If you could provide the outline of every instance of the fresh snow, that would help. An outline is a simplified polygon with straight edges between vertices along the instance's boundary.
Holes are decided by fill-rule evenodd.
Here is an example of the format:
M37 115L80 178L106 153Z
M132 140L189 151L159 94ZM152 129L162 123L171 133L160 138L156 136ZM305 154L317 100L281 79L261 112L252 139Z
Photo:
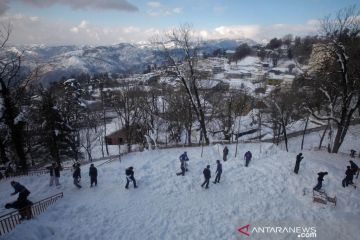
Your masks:
M44 213L19 225L10 233L0 239L15 240L49 239L53 240L78 239L244 239L236 229L248 224L253 225L291 227L296 226L316 226L317 239L357 239L360 234L359 222L360 218L360 191L352 187L344 188L340 185L349 159L347 151L350 143L355 141L358 147L359 142L355 135L359 128L351 128L350 137L342 150L346 153L332 154L315 150L320 133L309 134L305 140L304 159L301 164L298 176L293 173L295 157L299 150L301 137L290 139L290 152L282 151L283 147L267 143L239 144L238 157L234 157L235 145L229 145L230 155L228 162L223 162L223 174L219 185L211 183L209 190L200 187L203 180L202 171L207 164L211 164L212 182L215 178L216 159L221 159L223 145L212 145L204 148L203 158L199 147L166 149L131 153L122 157L122 162L118 161L98 167L99 174L97 187L89 188L88 166L82 166L82 189L77 189L72 183L72 173L64 170L60 179L61 187L48 187L48 175L15 178L32 192L29 199L35 202L53 194L64 191L64 198L59 200ZM317 172L328 171L329 175L325 177L323 187L330 196L337 196L338 204L335 208L330 205L324 205L312 202L312 187L316 184ZM13 190L8 179L0 182L0 201L4 204L15 200L16 196L9 196ZM139 189L125 189L125 169L130 166L134 166ZM190 159L189 170L184 177L174 174L179 171L179 155L186 150ZM298 239L295 234L264 234L253 236L253 239ZM248 150L252 151L254 157L248 168L244 167L243 155ZM2 208L0 214L4 214L9 211ZM360 165L360 160L356 157L355 162Z

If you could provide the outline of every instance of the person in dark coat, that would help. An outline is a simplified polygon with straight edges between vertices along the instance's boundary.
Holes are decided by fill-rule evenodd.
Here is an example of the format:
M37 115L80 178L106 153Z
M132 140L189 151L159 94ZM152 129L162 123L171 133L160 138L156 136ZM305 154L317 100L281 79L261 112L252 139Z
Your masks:
M90 187L94 186L93 185L94 183L96 187L97 185L97 168L93 165L95 164L91 164L89 169L89 173L91 185Z
M302 153L299 153L296 157L296 162L294 170L295 175L296 174L298 174L300 163L303 158Z
M205 183L206 184L205 188L207 189L209 185L209 181L211 177L210 166L211 165L207 165L207 166L203 171L203 173L205 180L201 186L202 187L204 187Z
M353 177L353 171L352 171L350 166L347 166L347 169L345 173L346 177L342 180L342 185L343 187L347 187L350 183L351 185L351 180Z
M125 172L126 174L126 178L127 182L125 188L128 189L130 181L132 181L134 185L134 188L137 188L136 181L134 177L134 173L132 165L131 167L127 168Z
M328 172L319 172L318 175L318 179L317 179L318 181L317 185L313 188L313 190L318 191L322 188L322 183L324 176L328 174Z
M81 173L80 164L74 164L75 170L74 168L73 177L73 182L76 187L81 188L81 185L79 184L81 179Z
M18 193L19 193L18 197L18 201L26 201L28 196L30 195L30 191L18 182L14 181L11 181L11 185L14 189L15 191L10 195L14 195Z
M217 169L215 173L216 173L215 181L213 182L214 184L219 183L221 177L222 171L222 163L221 165L220 160L217 160Z
M245 161L245 166L248 167L249 162L250 162L252 157L252 153L249 151L247 151L244 156L244 158L246 162Z
M187 155L187 154L186 150L179 158L181 163L184 163L185 171L188 171L188 163L189 159Z
M50 182L49 186L52 186L54 181L56 186L60 185L59 181L60 175L60 165L59 167L57 163L51 163L53 164L49 167L46 168L49 169L50 177Z
M180 156L179 158L181 165L180 164L181 172L177 173L178 177L180 175L184 176L186 171L188 171L187 166L187 161L189 161L189 159L187 155L187 152L185 152L181 155Z
M31 205L32 207L33 203L27 199L20 201L18 200L14 202L5 204L5 208L8 209L13 208L18 210L21 217L20 220L26 219L30 219L32 216Z
M227 156L229 152L228 148L227 147L226 145L223 150L223 161L227 161Z
M349 163L350 161L351 170L353 174L352 175L350 180L350 184L353 184L353 176L357 174L359 168L354 162L350 160Z
M185 161L181 161L181 166L180 164L181 172L178 172L177 175L179 176L180 175L184 176L186 171L186 166L185 168L186 164Z

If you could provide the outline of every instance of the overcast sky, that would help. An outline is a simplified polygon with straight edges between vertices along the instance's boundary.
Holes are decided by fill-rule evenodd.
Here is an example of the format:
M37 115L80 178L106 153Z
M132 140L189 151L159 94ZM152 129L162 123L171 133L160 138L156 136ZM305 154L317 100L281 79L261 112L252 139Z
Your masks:
M13 29L10 41L13 44L84 45L82 44L101 45L116 44L122 42L135 42L146 41L154 35L173 28L185 23L190 23L196 32L204 39L230 38L234 39L241 38L250 38L260 42L275 37L281 37L286 34L300 35L313 34L318 31L318 20L329 14L335 14L339 9L356 4L360 0L207 0L164 0L160 1L132 0L0 0L0 20L2 24L11 23Z

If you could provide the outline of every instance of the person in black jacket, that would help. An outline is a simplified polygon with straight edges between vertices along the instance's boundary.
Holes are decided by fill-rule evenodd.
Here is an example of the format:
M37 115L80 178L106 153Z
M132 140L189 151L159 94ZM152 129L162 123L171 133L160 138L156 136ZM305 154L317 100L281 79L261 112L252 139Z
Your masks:
M354 177L357 173L359 168L354 162L350 160L349 163L350 161L351 170L353 174L352 174L349 184L353 184L353 175Z
M22 185L18 182L14 181L11 181L11 184L15 191L12 193L11 194L11 195L15 195L15 194L19 193L18 197L18 201L26 201L28 196L30 195L30 191L27 189Z
M221 165L220 160L217 160L217 167L215 181L213 182L214 184L219 183L222 172L222 163Z
M328 172L319 172L318 175L318 179L317 179L318 181L317 185L313 188L313 190L318 191L322 188L322 183L324 176L328 174Z
M223 161L227 161L227 156L229 152L228 148L227 147L226 145L223 150Z
M31 205L32 207L33 203L27 199L20 201L18 200L14 202L5 204L5 208L8 209L13 208L19 210L19 213L21 217L20 220L26 219L30 219L32 216Z
M97 168L93 165L95 164L91 164L89 169L89 173L91 185L90 187L94 186L93 185L94 183L96 187L97 185Z
M295 175L296 174L298 174L300 163L303 158L302 153L299 153L296 157L296 162L294 170Z
M180 165L181 170L182 171L175 174L178 176L180 175L185 176L186 169L186 165L185 161L181 161L181 167Z
M74 164L73 180L74 185L79 188L81 188L81 187L80 183L79 185L81 177L81 173L80 164Z
M132 165L131 167L127 168L125 172L126 176L126 178L127 182L125 188L128 189L130 181L132 181L134 185L134 188L137 188L136 181L134 177L134 173Z
M345 177L342 181L342 185L343 187L347 187L350 183L351 185L351 180L353 177L353 171L352 171L350 166L347 166L347 169L345 173L346 176Z
M252 157L252 153L249 151L247 151L244 156L245 162L245 167L249 167L248 166L250 162Z
M203 184L202 183L201 187L204 187L205 183L206 184L205 188L207 189L208 188L210 177L211 179L210 165L207 165L207 166L203 171L204 176L205 180Z
M60 175L60 168L57 163L51 163L53 164L49 167L46 168L49 169L50 177L50 182L49 186L52 186L54 181L56 186L60 185L59 181Z

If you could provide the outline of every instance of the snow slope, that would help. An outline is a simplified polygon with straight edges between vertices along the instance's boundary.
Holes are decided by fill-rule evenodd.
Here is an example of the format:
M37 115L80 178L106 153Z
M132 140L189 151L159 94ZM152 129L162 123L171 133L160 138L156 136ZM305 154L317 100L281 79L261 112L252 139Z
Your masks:
M245 235L238 234L237 229L247 224L267 226L316 226L317 239L359 239L360 233L359 225L360 215L360 191L351 187L343 188L341 184L348 158L341 154L337 155L319 151L303 151L304 157L298 176L292 173L297 152L286 152L271 144L263 144L260 151L260 144L239 144L238 157L234 157L235 145L230 145L230 159L223 163L223 174L220 184L212 184L208 190L200 188L203 179L202 170L207 164L211 164L212 180L215 176L215 160L220 159L223 146L215 145L204 148L204 156L201 158L201 148L184 148L149 151L129 154L123 158L122 162L118 161L100 166L99 170L98 187L89 188L88 166L82 166L82 189L78 189L73 185L70 172L63 172L60 180L62 184L59 188L48 186L48 176L32 177L22 177L17 179L31 190L30 200L35 201L63 190L65 197L57 202L41 215L16 227L16 229L1 239L21 240L50 239L54 240L73 239L81 240L98 239L180 239L244 239ZM325 177L324 188L330 196L336 195L338 199L338 206L334 207L313 203L311 189L316 183L317 171L328 171L329 175ZM127 166L134 166L139 188L126 190L124 172ZM178 155L187 150L190 159L188 172L185 177L174 175L179 169ZM4 204L16 199L9 194L13 191L10 185L10 180L0 181L0 202ZM297 239L296 234L254 234L248 239ZM248 150L253 151L253 159L248 169L243 166L243 155ZM2 208L0 215L8 211ZM360 166L360 159L355 160Z

